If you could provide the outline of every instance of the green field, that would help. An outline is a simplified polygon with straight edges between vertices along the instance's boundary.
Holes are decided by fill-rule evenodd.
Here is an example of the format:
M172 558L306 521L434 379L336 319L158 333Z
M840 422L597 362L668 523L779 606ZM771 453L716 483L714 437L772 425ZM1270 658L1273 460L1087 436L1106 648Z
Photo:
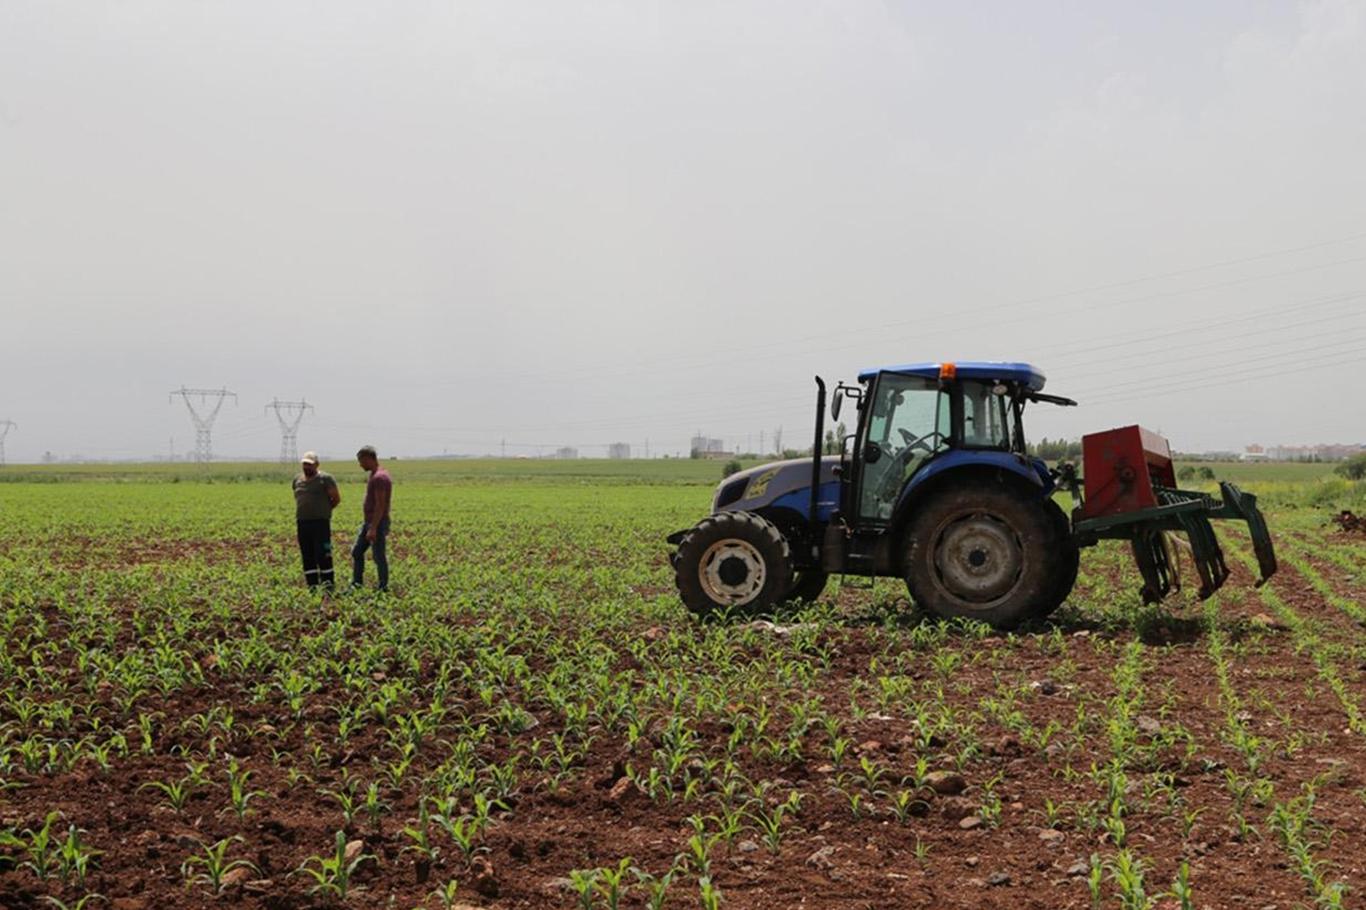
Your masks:
M1162 608L1142 607L1124 546L1088 550L1073 598L1048 622L1009 636L920 614L897 580L831 586L821 601L767 622L698 622L677 601L663 537L704 515L722 466L714 462L394 461L393 591L313 596L301 584L287 471L273 465L20 467L2 469L0 529L0 907L37 908L99 894L88 906L409 907L1146 907L1159 892L1191 890L1190 906L1350 906L1366 885L1355 847L1366 831L1366 538L1342 536L1326 522L1335 507L1359 507L1363 490L1330 479L1327 466L1215 465L1216 472L1265 495L1283 569L1267 587L1251 587L1245 533L1224 533L1234 579L1203 605L1183 591ZM333 465L344 499L333 525L340 572L358 518L363 475L349 463Z
M723 461L678 459L631 460L585 459L567 460L543 459L421 459L386 461L414 483L465 483L483 481L542 481L669 484L684 483L712 483L720 478ZM198 464L182 463L129 464L101 463L70 465L14 465L0 469L0 482L28 483L83 481L139 483L154 482L222 483L281 480L286 483L293 475L294 467L262 462ZM322 466L341 480L361 482L365 474L348 457Z

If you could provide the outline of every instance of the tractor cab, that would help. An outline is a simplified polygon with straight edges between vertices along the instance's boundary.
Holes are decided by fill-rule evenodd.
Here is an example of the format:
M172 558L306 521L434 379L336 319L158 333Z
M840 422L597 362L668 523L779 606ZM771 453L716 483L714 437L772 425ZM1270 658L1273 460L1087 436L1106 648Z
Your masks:
M1024 473L1047 478L1046 468L1027 459L1022 422L1023 403L1043 390L1044 374L1027 364L966 363L962 364L916 364L865 371L859 375L859 386L837 386L831 412L837 420L845 397L853 398L858 410L857 431L845 444L840 476L847 480L841 496L841 513L851 526L884 528L893 522L902 499L923 479L956 465L994 455ZM1050 399L1071 404L1067 399Z
M832 395L832 417L839 419L845 398L853 400L858 414L855 433L843 441L839 470L839 510L824 528L820 559L827 573L850 569L877 575L896 571L901 532L916 512L916 503L948 484L999 484L1004 471L1015 485L1044 500L1054 485L1045 463L1027 456L1023 426L1023 406L1033 399L1071 405L1071 400L1042 394L1045 378L1039 369L1024 363L964 362L911 364L864 371L858 375L858 385L839 384ZM986 561L990 551L969 557Z

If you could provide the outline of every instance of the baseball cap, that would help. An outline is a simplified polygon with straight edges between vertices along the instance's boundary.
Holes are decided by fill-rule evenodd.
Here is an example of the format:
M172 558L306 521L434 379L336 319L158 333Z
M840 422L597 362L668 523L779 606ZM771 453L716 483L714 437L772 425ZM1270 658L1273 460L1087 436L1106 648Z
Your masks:
M300 459L301 463L305 463L315 465L319 464L319 460L317 454L311 450L303 454Z

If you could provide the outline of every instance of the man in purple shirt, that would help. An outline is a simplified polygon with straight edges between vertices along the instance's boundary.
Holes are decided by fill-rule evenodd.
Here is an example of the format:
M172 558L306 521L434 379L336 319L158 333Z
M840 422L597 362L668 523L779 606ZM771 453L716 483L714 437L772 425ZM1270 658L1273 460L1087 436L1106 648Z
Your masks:
M369 473L363 505L363 522L352 550L353 566L352 589L362 587L364 570L364 553L372 547L378 578L378 589L386 592L388 584L388 567L385 544L390 525L390 511L392 484L391 475L380 465L375 447L367 445L358 450L357 459L360 467Z

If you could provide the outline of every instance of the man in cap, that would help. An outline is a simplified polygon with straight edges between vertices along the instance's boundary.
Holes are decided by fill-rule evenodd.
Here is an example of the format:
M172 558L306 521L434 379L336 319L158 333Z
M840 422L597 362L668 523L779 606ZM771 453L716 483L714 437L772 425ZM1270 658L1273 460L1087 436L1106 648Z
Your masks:
M303 564L305 579L310 589L316 589L320 584L329 591L334 587L334 580L330 520L333 509L340 503L340 493L334 478L319 469L319 460L317 454L309 450L301 458L301 473L295 477L292 484L296 502L297 537Z
M375 447L366 444L356 453L359 466L369 474L363 506L363 522L352 550L353 566L352 589L360 588L363 584L364 566L364 557L366 550L372 548L377 573L378 589L386 592L388 583L388 566L385 546L390 524L389 520L392 489L391 475L380 465Z

